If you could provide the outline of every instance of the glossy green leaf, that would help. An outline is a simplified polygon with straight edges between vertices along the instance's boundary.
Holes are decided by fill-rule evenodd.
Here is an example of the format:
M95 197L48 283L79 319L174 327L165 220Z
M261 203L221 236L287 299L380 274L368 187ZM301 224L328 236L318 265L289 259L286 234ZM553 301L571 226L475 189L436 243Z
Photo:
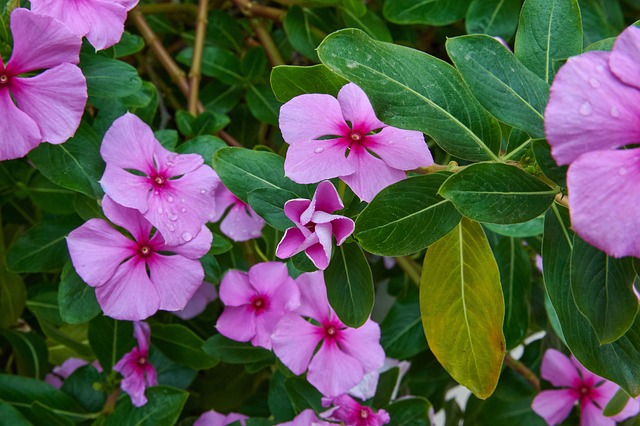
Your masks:
M515 33L518 23L518 19L521 7L522 0L473 0L470 5L467 11L465 23L467 33L482 33L503 38L505 40L509 40Z
M271 74L271 86L277 99L282 102L286 102L296 96L311 93L321 93L336 96L342 86L348 83L348 81L329 70L326 66L321 64L310 66L290 66L286 65L273 67Z
M260 347L253 346L249 343L237 342L226 338L220 334L216 334L205 341L202 348L206 354L215 359L232 364L242 364L253 363L273 359L273 354L265 349Z
M123 355L131 350L136 344L133 334L133 326L131 322L114 320L104 316L98 316L89 322L88 336L90 344L101 365L105 371L109 372L112 368Z
M275 126L278 124L278 115L281 104L276 98L269 86L265 84L258 84L256 85L250 85L247 90L246 98L247 104L251 112L259 121L271 124Z
M202 73L207 76L216 78L222 82L229 85L240 85L244 84L245 80L240 69L240 59L229 50L217 47L207 47L203 48L202 67ZM183 50L178 54L177 59L180 63L190 66L193 58L193 48L190 47Z
M97 412L101 411L105 403L107 396L106 392L102 389L94 387L94 383L99 383L104 381L103 373L99 373L93 365L85 365L76 370L64 380L61 389L74 398L88 411L93 412Z
M14 325L22 314L27 298L27 290L20 275L7 271L0 260L0 329L6 329Z
M240 66L241 72L248 81L260 80L267 72L268 62L264 49L261 47L252 47L246 52L242 58Z
M47 348L44 338L38 334L32 331L28 333L10 330L0 330L0 336L4 337L13 348L13 354L16 361L17 371L19 375L33 377L37 379L43 379L48 370L48 357ZM2 390L0 388L0 399L4 399L1 394Z
M260 216L271 226L282 231L294 226L293 222L284 214L284 204L289 200L299 198L297 195L289 191L264 188L259 188L252 191L248 194L248 202L252 209Z
M377 385L373 401L373 407L383 407L389 404L393 397L395 388L399 384L398 380L400 375L400 368L396 367L393 367L380 374Z
M430 348L438 360L454 379L474 393L478 398L485 399L492 394L497 384L505 352L505 339L502 331L505 309L498 268L483 230L478 223L465 218L447 235L428 248L424 261L420 292L420 303L424 330Z
M370 10L365 10L364 14L359 15L348 9L343 9L342 17L347 27L356 28L361 30L368 34L371 37L378 40L386 42L392 42L393 40L390 32L386 24L380 17ZM363 5L365 4L361 3L359 4Z
M429 417L429 411L431 407L431 403L427 400L423 398L411 397L396 402L386 407L391 419L389 426L431 426L431 421Z
M633 283L636 275L631 258L616 259L611 257L587 243L575 235L573 241L573 252L571 260L571 282L574 298L577 306L591 324L596 333L601 344L609 343L616 340L625 334L634 321L638 310L638 301L632 289Z
M144 40L141 36L129 33L127 30L122 35L122 36L119 42L114 46L114 51L116 59L117 58L128 56L138 52L144 48L145 44Z
M579 0L579 4L583 23L583 37L584 47L608 37L615 37L624 29L625 25L623 11L618 0Z
M458 223L461 217L451 202L438 195L438 191L449 175L442 173L433 174L408 178L383 189L357 218L355 235L364 249L374 254L390 256L402 256L419 252L445 235Z
M427 344L422 326L419 301L417 297L413 297L403 301L396 301L380 325L381 331L381 338L380 342L387 356L391 358L400 359L408 359L427 349Z
M472 160L497 159L496 154L501 142L501 132L498 122L478 103L453 67L434 57L414 49L373 40L360 30L348 29L329 34L317 50L322 61L330 70L357 84L367 93L380 119L388 125L421 131L431 136L444 150L457 157Z
M221 10L211 10L208 15L208 22L206 34L206 43L213 46L237 50L242 50L244 36L239 21L226 12Z
M134 67L122 61L98 54L80 53L80 67L86 79L89 97L121 98L133 94L141 88L142 84L142 80Z
M550 147L546 140L543 139L533 140L532 146L534 155L537 163L544 175L563 188L567 187L566 180L566 176L568 169L568 165L560 166L556 165L555 161L552 157Z
M78 275L70 262L68 262L63 269L58 295L58 301L61 319L70 324L81 324L89 321L99 314L101 310L95 295L95 290L84 282Z
M463 170L451 176L442 186L439 193L445 198L451 201L463 215L477 221L493 223L519 223L533 219L546 211L553 201L557 191L548 187L545 183L516 167L504 164L477 163L469 166Z
M343 323L350 327L357 328L364 324L370 316L374 301L374 290L371 270L362 250L356 243L345 243L338 247L335 247L332 259L324 274L329 303Z
M0 400L0 417L7 425L16 426L33 426L33 424L26 419L21 413L10 405Z
M180 144L175 151L181 154L193 153L201 155L205 163L206 164L211 166L213 157L216 152L221 149L227 147L223 140L217 137L209 135L201 135L187 141L187 142Z
M383 10L384 16L390 21L399 24L420 24L437 26L441 26L452 23L464 17L471 0L393 0L385 2Z
M600 376L615 382L633 396L640 394L640 372L637 368L640 363L640 321L637 317L633 324L625 334L614 342L601 345L593 328L587 319L583 316L575 302L571 282L571 260L573 241L573 233L570 228L569 214L566 208L554 205L546 214L542 251L543 259L544 282L548 295L558 319L567 345L573 354L587 369Z
M170 359L177 363L191 368L197 370L209 369L216 365L218 361L208 356L202 349L204 341L188 328L179 324L154 324L152 327L151 337L152 343Z
M515 224L493 224L489 223L483 224L486 228L493 232L503 236L520 238L537 236L543 234L544 224L544 216L539 216L526 222Z
M614 416L620 413L625 407L629 401L629 397L623 389L619 389L616 393L606 405L603 410L603 414L606 416Z
M145 426L172 425L176 423L189 396L188 392L173 388L162 386L154 386L156 387L147 388L145 392L148 401L143 407L136 407L132 405L129 397L118 403L115 410L105 419L104 426L117 426L128 425Z
M303 9L298 6L294 6L289 9L286 15L284 22L284 28L291 46L312 61L318 62L318 57L315 50L323 39L323 33L312 25L309 18Z
M524 130L534 137L544 137L544 109L548 101L549 85L519 62L511 52L497 40L487 35L469 35L448 39L446 43L447 52L465 81L481 104L498 119L510 125Z
M520 16L519 26L516 35L514 52L517 59L547 83L551 84L555 73L553 66L553 61L570 57L582 53L582 24L579 5L577 0L525 0Z
M100 140L96 133L86 122L82 122L80 126L73 137L63 144L55 145L45 143L40 145L29 154L29 158L38 168L40 172L52 182L64 188L79 192L95 199L102 198L103 192L98 182L103 174L105 166L100 154Z

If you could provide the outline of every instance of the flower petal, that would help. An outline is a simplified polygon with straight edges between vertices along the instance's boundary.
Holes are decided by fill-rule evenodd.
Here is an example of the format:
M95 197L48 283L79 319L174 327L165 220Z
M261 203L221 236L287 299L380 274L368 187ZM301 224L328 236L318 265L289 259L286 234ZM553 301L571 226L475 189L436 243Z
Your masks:
M545 132L552 149L552 154L558 164L568 164L576 160L581 154L596 150L605 150L623 146L640 141L640 127L637 122L640 115L640 91L623 83L612 74L609 68L609 52L594 51L570 58L558 72L552 85L548 104L545 111Z
M259 294L271 297L274 294L279 291L281 286L291 280L286 265L280 262L263 262L252 266L248 272L249 280L252 286Z
M209 218L209 222L217 222L223 215L229 206L233 205L238 199L231 191L227 189L217 175L214 170L215 178L217 183L213 191L213 195L215 202L215 211Z
M338 139L316 140L298 143L290 145L287 151L284 166L285 176L298 183L307 184L350 174L354 172L354 166L345 158L345 154L348 144L344 139Z
M255 314L251 308L247 306L226 306L219 318L216 325L218 332L226 337L236 341L247 342L251 340L255 335L256 331L255 318Z
M237 203L232 206L227 215L220 225L220 229L222 233L237 242L241 242L260 237L262 229L265 223L263 219L248 206L243 203Z
M61 22L23 8L16 8L11 15L11 27L14 43L12 56L7 65L7 71L14 76L36 70L52 68L64 63L77 64L79 60L79 55L81 44L81 38L74 34Z
M249 280L249 275L245 272L234 270L229 270L222 279L219 290L219 296L222 302L227 306L242 306L251 302L251 299L257 294Z
M597 407L596 405L591 402L581 405L580 416L580 426L616 426L616 421L611 417L607 417L603 415L602 408Z
M566 390L548 390L540 392L534 399L532 403L532 410L544 419L550 425L555 425L561 423L570 413L576 403L576 399L570 394L569 390Z
M299 226L304 226L309 221L302 223L301 218L304 213L311 205L311 200L305 199L292 199L285 202L284 208L284 212L287 217L295 224Z
M368 153L362 146L353 146L347 159L356 171L353 174L340 177L353 191L360 199L366 202L370 202L383 188L406 178L406 172L389 167L381 160Z
M152 227L150 223L145 219L139 211L125 207L115 202L109 196L104 196L102 202L102 207L106 217L113 223L129 231L136 241L147 241Z
M570 359L560 351L553 349L547 349L544 355L541 366L541 377L548 381L557 387L573 387L580 378L578 371Z
M433 158L424 139L424 135L420 131L405 130L393 127L384 127L381 132L371 135L367 135L364 139L364 146L375 153L390 167L400 170L412 170L420 167L424 167L434 164Z
M344 119L352 123L352 129L362 134L366 134L373 130L385 127L385 124L380 121L376 116L372 106L366 94L360 87L353 83L348 83L341 88L338 94L338 99Z
M314 206L314 211L323 211L328 213L332 213L335 211L343 209L344 205L334 185L329 181L324 181L319 183L313 197L315 201Z
M218 295L215 286L206 282L203 282L198 288L183 310L173 312L175 315L184 320L188 320L194 318L203 312L208 304L212 301L216 299Z
M316 272L303 273L295 280L298 286L300 293L300 307L296 310L300 315L314 319L319 322L322 323L328 320L331 309L328 301L324 279L323 271L314 271Z
M147 399L145 395L146 383L145 385L144 375L138 374L133 374L126 377L122 380L120 384L122 391L126 392L130 396L132 404L137 407L143 406L147 403Z
M0 111L2 111L2 120L0 120L0 161L13 159L22 157L41 143L42 137L37 125L33 119L15 106L8 89L0 89Z
M317 138L330 135L343 136L345 131L349 130L343 118L340 105L337 99L329 95L323 94L305 94L293 98L280 108L279 124L284 140L290 144L306 143Z
M179 255L168 256L156 254L148 259L148 266L151 280L156 287L160 300L160 304L159 309L170 311L175 311L183 309L194 294L204 279L204 271L201 264L198 260L189 259Z
M199 259L206 255L211 248L211 244L213 240L213 234L204 224L195 238L186 243L178 245L164 245L163 250L170 251L190 259Z
M148 177L135 175L117 166L107 163L106 167L100 182L102 188L107 195L115 200L119 204L129 207L143 213L148 210L148 201L152 186Z
M335 218L331 221L332 231L336 238L336 245L339 246L354 232L355 227L355 223L352 219L345 217L339 217Z
M304 320L298 314L292 313L285 316L278 324L272 336L271 335L273 348L276 355L294 374L299 375L303 373L307 368L317 345L322 339L322 330L318 327Z
M380 328L377 323L369 319L360 327L356 329L348 328L341 330L342 339L339 340L339 346L345 353L358 360L366 373L379 369L384 364L385 354L380 343Z
M359 361L343 352L333 343L325 341L309 365L309 370L307 376L307 380L325 396L337 396L346 392L351 388L360 382L364 374L363 368Z
M637 62L637 59L640 58L640 29L634 26L630 26L620 34L614 44L609 61L609 64L612 71L618 78L627 84L640 89L640 66Z
M145 322L141 321L136 321L133 323L134 331L134 335L136 339L138 344L138 348L144 353L148 353L150 341L150 336L151 332L149 324Z
M570 192L569 201L572 226L579 236L592 245L615 257L631 256L640 257L640 216L628 213L635 210L640 199L640 148L620 151L600 151L584 154L570 166L567 177L567 182Z
M100 152L107 165L111 165L126 169L137 170L149 175L155 171L155 167L153 163L154 153L160 144L155 137L150 127L134 114L127 113L114 121L110 128L106 132L102 143ZM118 200L110 195L116 202ZM122 154L127 152L127 156Z
M305 253L317 269L324 270L328 267L330 261L331 255L331 247L329 244L329 251L327 254L327 249L323 244L317 243L310 246L305 249Z
M306 238L302 232L297 228L292 227L286 230L284 235L282 239L279 243L276 249L276 256L281 259L285 259L290 257L304 250L305 248L303 244Z

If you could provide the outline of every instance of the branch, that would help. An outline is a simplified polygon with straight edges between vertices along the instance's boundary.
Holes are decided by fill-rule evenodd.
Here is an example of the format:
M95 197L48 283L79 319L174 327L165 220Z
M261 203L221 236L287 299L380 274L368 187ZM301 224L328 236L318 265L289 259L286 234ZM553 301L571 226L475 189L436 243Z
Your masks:
M141 4L137 6L139 11L144 14L160 14L165 13L169 14L182 12L190 14L194 17L197 17L198 13L198 9L195 5L189 4L165 3L161 3L159 4Z
M249 19L250 24L256 35L256 36L264 48L271 66L274 67L280 65L285 65L285 62L280 53L273 39L260 20L253 18Z
M196 30L191 70L189 75L190 79L188 101L188 110L194 117L199 113L198 109L199 87L201 75L202 61L207 26L208 0L199 0L198 14L196 22Z
M286 12L280 9L262 5L257 4L250 0L233 0L236 6L240 9L242 13L249 17L257 16L266 18L277 22L281 22L286 14Z
M527 367L519 361L514 359L507 353L505 356L505 364L510 368L520 375L528 382L538 391L540 391L540 382L537 376Z

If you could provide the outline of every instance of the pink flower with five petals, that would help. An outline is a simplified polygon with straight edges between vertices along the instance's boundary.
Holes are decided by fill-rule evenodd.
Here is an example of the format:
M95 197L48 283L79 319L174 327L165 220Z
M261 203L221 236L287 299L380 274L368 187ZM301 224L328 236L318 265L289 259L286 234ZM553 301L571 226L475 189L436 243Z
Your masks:
M356 84L350 83L342 87L337 98L324 94L306 94L295 97L281 107L279 123L284 139L290 146L287 152L284 167L286 176L296 182L306 184L339 177L364 201L370 202L381 189L406 177L405 171L434 164L422 132L400 129L386 125L377 118L365 93Z
M48 16L41 16L23 8L16 8L11 15L11 26L14 42L12 55L7 64L0 57L0 110L2 114L0 121L0 161L23 157L30 151L44 141L54 144L61 144L73 135L80 124L87 98L86 80L78 66L81 39L75 35L62 23ZM21 75L39 70L45 71L33 77L21 77Z
M141 407L147 403L145 392L146 387L154 386L158 384L156 370L149 361L150 329L149 325L144 322L134 322L134 332L138 345L125 355L114 365L113 369L122 374L124 378L121 383L121 389L131 397L132 404L137 407Z
M323 181L318 186L312 199L295 199L287 201L284 206L284 213L296 226L288 229L276 249L276 255L282 259L290 257L300 252L304 251L317 268L322 270L326 269L331 258L332 248L332 236L336 236L336 245L341 245L354 230L355 226L353 220L344 216L330 214L335 211L344 208L343 204L333 184L328 181Z
M343 394L335 398L323 398L322 402L323 406L327 407L333 405L333 409L321 415L329 420L340 421L346 426L382 426L390 422L390 418L389 413L385 410L374 411L371 407L361 405L354 399L347 394Z
M242 414L236 413L230 413L226 415L211 410L202 414L195 422L192 426L225 426L233 423L239 420L240 426L245 426L245 420L248 419L248 416Z

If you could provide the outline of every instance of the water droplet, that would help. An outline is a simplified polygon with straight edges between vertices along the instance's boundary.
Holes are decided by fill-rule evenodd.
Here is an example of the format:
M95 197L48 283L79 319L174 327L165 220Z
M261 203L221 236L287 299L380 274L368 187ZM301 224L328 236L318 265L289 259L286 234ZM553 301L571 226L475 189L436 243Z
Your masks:
M162 214L163 212L163 211L162 207L158 207L157 210L158 214Z
M167 199L168 202L171 203L175 200L174 199L172 196L168 196Z
M355 68L359 65L354 61L348 61L346 65L348 67L346 68L353 69Z
M627 170L626 168L620 168L618 171L619 175L622 176L626 175L628 171Z
M596 69L599 73L603 73L605 71L605 67L602 65L598 65L597 64Z
M174 163L171 161L167 161L167 166L170 168L174 167Z
M174 213L171 213L169 217L170 220L172 221L176 221L178 219L178 215Z
M192 240L192 234L186 231L182 233L182 239L186 242L188 242Z
M202 194L206 193L207 192L205 188L201 188L200 191Z
M389 145L393 145L395 142L392 140L388 140L387 143Z
M157 195L159 195L160 192L158 190L154 190L154 194Z
M169 231L174 232L175 230L175 229L174 225L169 223L167 227L168 227Z
M466 61L469 61L471 58L470 54L468 54L464 56L464 60Z
M597 79L593 78L591 78L590 77L589 82L591 86L591 87L596 88L600 87L600 83Z
M593 111L591 104L588 102L583 102L579 109L579 113L584 116L586 116L590 115Z
M314 149L314 153L318 154L323 152L324 150L324 148L320 147Z
M181 208L181 212L184 212L182 213L186 212L186 208L182 207L184 208Z
M620 111L616 108L618 107L613 106L610 111L610 115L614 118L616 118L620 117Z

